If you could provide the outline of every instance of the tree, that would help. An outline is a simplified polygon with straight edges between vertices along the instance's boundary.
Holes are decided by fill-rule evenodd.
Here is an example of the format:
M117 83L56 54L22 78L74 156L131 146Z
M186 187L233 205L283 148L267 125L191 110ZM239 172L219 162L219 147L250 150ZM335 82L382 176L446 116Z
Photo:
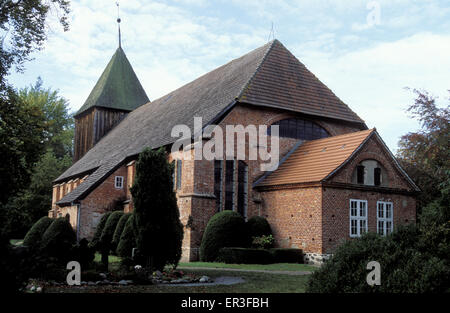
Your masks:
M138 251L143 260L150 269L162 270L166 264L170 264L177 265L181 256L181 247L183 235L183 227L179 218L179 212L173 187L172 178L172 166L168 163L166 154L163 148L156 151L146 148L139 156L136 166L136 178L134 184L131 189L134 205L134 228L136 232L136 239Z
M436 98L425 91L413 90L417 96L415 103L410 106L407 111L411 114L411 117L417 119L421 124L421 129L415 132L411 132L401 137L397 156L402 165L409 175L418 185L422 191L418 198L418 204L419 210L440 196L441 184L447 180L450 172L450 111L449 106L440 109L436 104Z
M27 105L18 97L14 89L9 87L4 91L0 93L0 154L2 157L2 163L0 166L0 191L0 203L5 204L10 197L29 184L31 172L34 163L38 161L44 149L44 140L45 122L44 114L40 108L36 105Z
M11 235L21 237L38 219L47 214L51 206L52 192L52 181L72 164L72 157L73 119L69 112L68 101L59 95L57 91L42 88L42 81L39 77L35 85L19 90L17 97L18 102L25 112L32 110L36 111L36 118L31 121L20 118L30 128L34 126L33 134L35 138L31 142L40 147L29 152L34 157L30 162L22 163L22 169L26 175L27 180L19 184L15 184L18 188L9 194L9 200L6 206L5 227L11 231ZM14 121L7 120L6 123L16 123L17 127L10 125L10 134L21 132L23 125L19 125ZM13 142L4 149L14 149L14 142ZM34 138L28 135L28 139ZM20 151L16 155L24 153ZM30 143L26 144L30 148Z
M50 88L44 89L41 77L38 78L34 86L27 87L19 90L18 95L24 104L28 106L36 106L40 108L44 115L45 130L44 135L44 141L45 149L53 152L56 158L61 159L65 157L72 158L73 154L74 120L72 115L69 111L69 103L67 99L59 95L59 91Z
M5 0L0 2L0 28L2 31L0 53L0 88L4 88L6 84L5 78L14 64L18 71L23 71L23 66L24 62L30 60L29 54L37 50L41 50L47 37L48 29L46 23L49 13L53 11L54 15L58 16L59 22L63 27L64 31L68 31L69 25L67 20L70 9L68 0Z

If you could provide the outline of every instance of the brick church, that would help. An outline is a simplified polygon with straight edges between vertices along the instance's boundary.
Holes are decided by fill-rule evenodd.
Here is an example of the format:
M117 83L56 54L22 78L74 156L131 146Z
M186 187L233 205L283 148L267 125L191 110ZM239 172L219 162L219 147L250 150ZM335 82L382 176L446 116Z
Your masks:
M92 238L102 214L116 204L128 213L134 209L129 189L132 185L135 173L135 162L140 152L146 147L167 149L169 162L175 162L174 185L184 231L182 260L187 261L198 261L198 251L206 224L215 213L224 210L235 210L247 218L257 215L265 217L271 225L277 246L303 249L308 262L320 262L329 256L340 243L368 232L389 233L398 225L415 222L416 212L415 194L420 191L399 164L375 129L368 129L364 121L344 103L276 39L261 47L214 70L154 101L149 100L122 48L118 48L84 104L75 115L74 164L54 181L52 206L49 217L69 216L78 238ZM186 125L193 129L194 117L202 117L202 126L215 125L223 127L230 125L279 125L279 168L270 172L261 171L261 160L239 159L196 160L191 157L195 150L188 147L171 153L171 147L177 139L170 135L174 125ZM200 142L204 145L216 138L206 137Z

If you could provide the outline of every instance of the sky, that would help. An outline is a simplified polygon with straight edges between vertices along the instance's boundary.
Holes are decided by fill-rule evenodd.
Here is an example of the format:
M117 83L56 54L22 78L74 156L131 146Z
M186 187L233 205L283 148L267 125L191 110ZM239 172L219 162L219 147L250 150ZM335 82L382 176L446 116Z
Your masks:
M369 128L375 127L394 154L401 135L417 130L421 126L406 113L406 109L414 100L414 93L405 87L425 90L438 98L438 106L449 105L450 73L450 2L446 0L377 0L214 0L121 0L120 7L122 46L150 100L156 99L210 71L263 45L271 39L271 30L273 24L274 36L341 99L366 122ZM44 49L33 54L34 60L25 63L25 73L12 73L8 80L19 89L34 84L40 75L46 87L59 90L60 95L68 99L73 113L82 106L118 46L117 9L115 0L71 0L70 31L64 33L53 14L48 21L49 35Z

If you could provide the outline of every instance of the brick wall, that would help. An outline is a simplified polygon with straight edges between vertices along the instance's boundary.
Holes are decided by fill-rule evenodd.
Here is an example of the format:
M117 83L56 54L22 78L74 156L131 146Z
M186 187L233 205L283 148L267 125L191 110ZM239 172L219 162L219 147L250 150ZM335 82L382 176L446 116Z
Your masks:
M126 197L127 176L127 170L126 166L121 166L96 188L84 199L80 201L80 222L79 239L83 238L92 239L97 225L101 217L114 200L124 198ZM122 189L115 189L115 176L122 176L124 179Z
M377 201L393 202L393 220L394 228L402 224L414 223L416 215L416 202L414 197L408 195L387 193L370 191L330 188L323 188L323 232L323 251L320 253L332 253L337 246L344 241L350 239L350 225L350 199L363 200L368 200L368 232L377 232Z
M263 202L262 216L266 217L271 226L278 247L289 248L300 248L307 252L318 252L322 251L322 192L321 187L313 187L311 188L303 188L276 190L267 191L261 193Z

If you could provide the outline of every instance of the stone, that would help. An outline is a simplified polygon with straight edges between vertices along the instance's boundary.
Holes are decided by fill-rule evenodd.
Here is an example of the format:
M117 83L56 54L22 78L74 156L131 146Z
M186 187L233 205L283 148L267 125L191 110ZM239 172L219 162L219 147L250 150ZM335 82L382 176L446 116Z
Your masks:
M129 284L128 283L126 280L121 280L117 283L120 285L121 285L125 286Z
M37 287L36 290L37 293L41 293L42 291L42 287Z
M94 282L90 281L87 283L90 287L91 286L96 285Z
M104 273L100 273L99 275L102 279L106 279L107 277L108 276Z
M206 283L210 281L210 278L207 276L202 276L199 281L201 283Z
M158 270L154 272L154 275L157 277L162 277L162 275L163 275L161 271Z
M36 286L33 285L30 289L31 292L32 290L32 292L36 291Z

